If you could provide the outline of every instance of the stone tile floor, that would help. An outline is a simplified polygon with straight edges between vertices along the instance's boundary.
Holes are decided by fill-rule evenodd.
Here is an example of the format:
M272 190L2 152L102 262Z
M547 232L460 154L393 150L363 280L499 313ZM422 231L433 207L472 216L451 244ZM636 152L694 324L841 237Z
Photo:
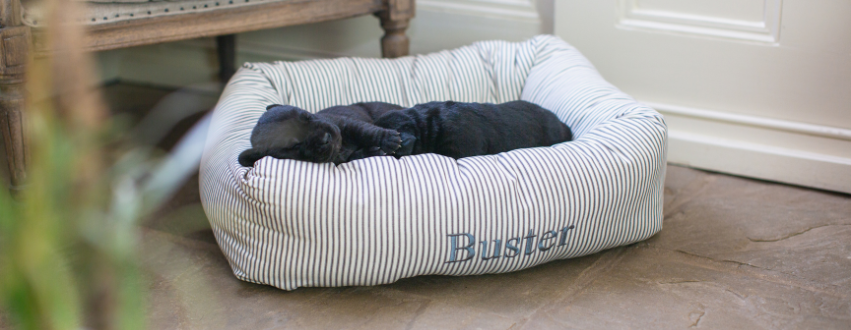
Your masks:
M466 277L422 276L376 287L304 288L288 292L265 286L242 282L234 278L210 231L197 198L197 182L189 182L171 204L169 215L153 219L144 225L143 253L151 282L151 326L158 329L261 329L284 328L327 329L675 329L684 328L733 329L851 329L851 197L842 195L712 173L671 165L666 176L664 229L649 240L576 259L557 261L514 273Z
M199 202L197 178L190 180L162 211L142 224L142 260L149 287L150 329L625 329L851 329L851 196L723 175L670 165L666 176L664 229L647 241L580 258L558 261L514 273L465 277L421 276L377 287L303 288L290 292L236 280L216 243ZM118 84L107 89L108 102L145 109L170 91Z

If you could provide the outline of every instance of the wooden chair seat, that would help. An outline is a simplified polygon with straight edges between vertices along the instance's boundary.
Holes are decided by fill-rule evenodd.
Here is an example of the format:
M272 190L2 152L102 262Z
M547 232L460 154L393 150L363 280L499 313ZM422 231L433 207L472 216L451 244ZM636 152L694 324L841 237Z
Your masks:
M78 19L78 23L88 25L99 25L132 20L147 19L165 16L178 16L193 13L231 10L238 7L257 6L263 4L275 2L292 2L297 0L184 0L162 1L130 0L117 0L107 1L95 0L86 2L85 10ZM21 4L22 14L22 24L37 28L44 26L44 15L41 5L42 1L30 0L23 0Z

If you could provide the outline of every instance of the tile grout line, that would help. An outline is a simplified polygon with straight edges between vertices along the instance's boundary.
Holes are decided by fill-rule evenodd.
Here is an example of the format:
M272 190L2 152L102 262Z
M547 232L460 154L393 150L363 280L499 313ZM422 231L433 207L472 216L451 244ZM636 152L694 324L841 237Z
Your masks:
M817 283L810 280L782 272L759 267L750 264L732 260L720 260L698 255L680 250L670 250L651 246L647 244L639 244L637 248L647 249L671 255L680 262L701 268L743 276L776 284L785 285L799 288L806 291L842 298L846 298L851 297L851 291L835 285Z

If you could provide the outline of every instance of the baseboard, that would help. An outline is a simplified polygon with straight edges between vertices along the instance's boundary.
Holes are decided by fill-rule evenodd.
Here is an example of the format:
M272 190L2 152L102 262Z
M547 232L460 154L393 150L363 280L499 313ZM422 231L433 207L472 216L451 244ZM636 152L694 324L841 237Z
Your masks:
M665 115L669 128L669 141L668 162L677 164L720 172L791 184L851 194L851 130L841 128L787 121L755 116L740 115L704 109L696 109L650 102L644 102Z

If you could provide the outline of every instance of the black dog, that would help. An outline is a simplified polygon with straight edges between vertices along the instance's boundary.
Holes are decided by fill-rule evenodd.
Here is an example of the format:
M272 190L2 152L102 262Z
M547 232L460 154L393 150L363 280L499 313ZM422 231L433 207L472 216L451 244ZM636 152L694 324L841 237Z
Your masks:
M569 127L561 122L553 113L535 104L524 101L516 101L498 104L463 103L448 101L422 104L406 109L396 105L378 102L364 103L329 108L313 114L292 106L271 105L261 117L251 136L252 148L239 155L239 163L244 166L253 166L254 162L265 156L283 159L294 159L320 163L327 162L340 163L373 156L393 155L397 157L426 153L435 153L455 158L498 153L520 148L547 146L572 140L572 133Z
M370 102L328 108L313 114L296 107L284 105L270 105L260 118L250 137L252 148L239 154L238 161L243 166L252 166L258 160L265 156L270 156L281 159L294 159L320 163L331 162L337 164L367 157L391 154L401 146L401 137L397 131L373 126L373 120L388 112L404 108L393 104L378 102Z
M563 123L551 112L533 103L522 101L516 101L499 104L461 103L451 101L420 104L408 109L388 112L374 122L378 126L401 132L402 146L393 154L397 157L426 153L436 153L457 159L465 157L498 153L520 148L547 146L572 140L572 133L569 127Z

